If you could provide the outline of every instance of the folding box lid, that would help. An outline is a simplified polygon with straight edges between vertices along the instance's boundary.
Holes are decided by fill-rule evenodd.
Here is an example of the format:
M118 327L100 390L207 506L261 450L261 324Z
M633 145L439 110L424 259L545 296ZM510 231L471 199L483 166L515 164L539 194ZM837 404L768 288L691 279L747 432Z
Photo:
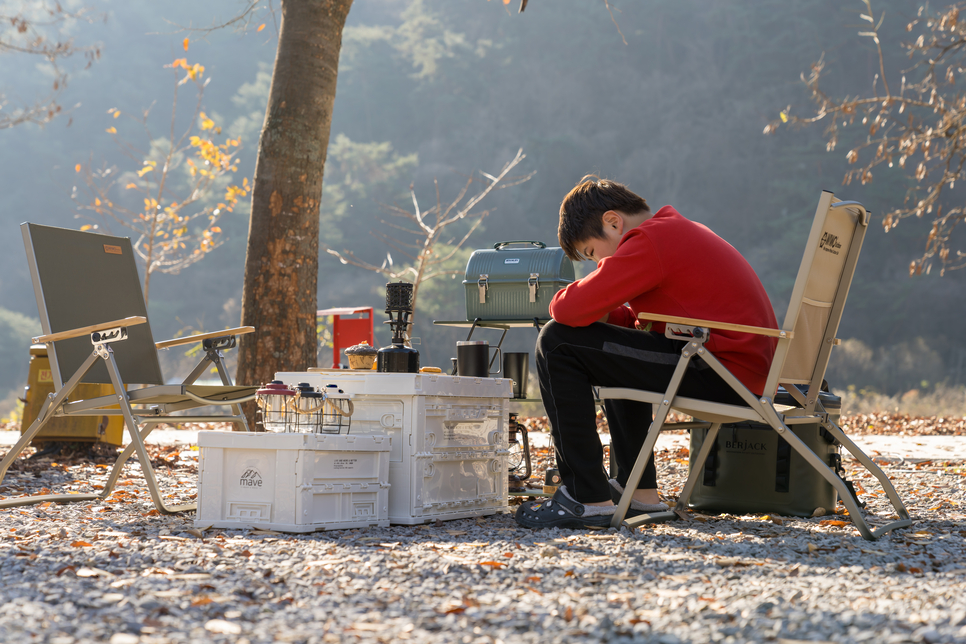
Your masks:
M332 383L349 395L402 395L447 396L490 398L508 398L512 396L511 380L504 378L481 378L453 376L433 373L384 373L361 370L314 369L306 372L277 372L274 378L288 384L306 382L315 387L326 387Z
M237 449L304 450L325 451L390 451L389 435L369 434L362 435L340 434L290 433L260 432L241 432L204 430L198 432L198 447L207 447Z

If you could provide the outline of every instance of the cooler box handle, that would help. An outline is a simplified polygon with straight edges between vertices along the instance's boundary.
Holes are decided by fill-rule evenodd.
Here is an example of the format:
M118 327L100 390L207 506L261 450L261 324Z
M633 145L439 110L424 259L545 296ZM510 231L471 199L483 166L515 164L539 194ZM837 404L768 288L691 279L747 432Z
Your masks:
M507 241L501 242L494 244L493 248L496 250L501 250L505 246L512 244L529 244L538 248L545 248L547 247L545 243L539 241L525 240L516 240L512 241Z

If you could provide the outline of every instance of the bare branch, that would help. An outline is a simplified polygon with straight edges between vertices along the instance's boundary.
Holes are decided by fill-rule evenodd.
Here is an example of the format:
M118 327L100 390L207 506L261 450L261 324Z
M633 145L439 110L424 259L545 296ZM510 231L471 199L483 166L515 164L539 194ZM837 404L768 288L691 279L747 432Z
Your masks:
M336 257L342 264L355 266L364 269L386 275L392 279L400 279L413 269L407 268L399 272L392 271L384 267L376 266L358 258L350 251L346 251L342 253L333 249L323 246L323 249L328 253Z
M463 271L457 270L449 270L445 271L439 271L428 273L423 274L423 282L427 281L436 277L448 275L463 275Z
M610 5L608 0L603 0L604 4L608 11L612 20L612 21L621 37L624 45L628 45L628 44L614 16Z
M57 2L38 1L22 4L20 9L10 15L0 15L0 54L23 55L42 58L52 67L53 79L49 93L30 104L10 109L4 97L0 96L0 129L6 129L25 123L45 124L65 112L57 101L67 84L68 74L58 66L58 61L82 54L87 68L100 57L100 49L98 45L76 46L72 38L63 38L60 29L67 21L81 21L90 23L99 17L86 8L75 11L67 11ZM41 14L47 19L36 19Z
M520 148L513 159L505 165L499 174L485 189L469 200L465 206L449 219L440 223L440 227L444 226L464 217L483 199L492 192L503 178L507 175L510 170L521 162L525 157L522 148Z
M415 193L413 184L410 184L410 192L414 209L414 214L415 220L422 229L428 233L432 230L428 225L424 223L423 214L421 213Z
M262 2L262 0L250 0L243 10L232 18L220 24L214 23L208 27L200 28L187 27L170 21L165 20L178 28L177 31L171 33L186 32L190 32L199 33L203 36L207 36L213 32L234 25L241 25L244 29L250 24L254 12ZM274 11L269 5L269 9L274 19Z
M446 255L430 262L432 264L438 264L443 263L453 258L463 245L482 223L484 218L489 214L489 211L485 211L479 214L477 220L459 242L457 242L452 250Z
M808 77L801 76L815 104L814 114L808 117L796 117L787 109L765 127L765 133L773 132L783 125L806 126L825 119L828 151L835 150L843 127L858 125L869 128L863 140L855 141L846 155L847 161L855 166L844 174L843 184L856 180L864 184L872 182L878 167L896 168L912 180L903 203L887 212L881 221L886 232L893 229L904 219L929 217L933 223L919 258L909 263L910 275L929 273L934 264L940 265L940 273L966 267L966 253L950 248L953 231L966 219L966 202L952 190L957 180L966 180L966 93L955 89L956 76L962 73L966 55L966 22L959 19L962 2L955 3L934 14L924 5L918 18L907 26L908 31L918 28L923 31L913 42L903 45L913 62L913 66L900 74L900 90L897 96L890 92L879 28L885 15L881 12L876 22L871 0L863 0L868 12L860 16L873 26L859 35L872 38L876 45L880 65L872 86L872 96L833 98L822 91L819 84L824 70L823 59L814 64ZM877 83L881 77L886 96L878 96Z
M434 180L436 205L426 211L420 207L413 184L409 185L413 208L412 213L395 205L383 205L390 214L415 222L419 227L416 231L383 220L384 225L412 235L417 240L411 243L390 235L380 230L372 231L373 236L379 238L388 246L410 260L411 264L400 269L384 265L379 266L358 257L350 250L340 252L324 246L324 250L344 264L358 267L396 279L407 276L413 281L413 302L415 308L421 283L438 276L461 274L457 269L430 269L452 260L471 236L479 227L490 211L472 212L475 207L494 190L505 187L509 172L525 158L521 148L510 162L505 164L497 175L481 172L488 182L480 192L467 200L469 189L474 182L474 177L468 177L455 198L443 207L439 182ZM469 228L455 244L441 257L434 255L434 250L440 241L442 231L447 227L461 221L472 222ZM531 178L533 173L520 177L514 177L512 186ZM412 248L418 250L415 255L409 253L403 248Z

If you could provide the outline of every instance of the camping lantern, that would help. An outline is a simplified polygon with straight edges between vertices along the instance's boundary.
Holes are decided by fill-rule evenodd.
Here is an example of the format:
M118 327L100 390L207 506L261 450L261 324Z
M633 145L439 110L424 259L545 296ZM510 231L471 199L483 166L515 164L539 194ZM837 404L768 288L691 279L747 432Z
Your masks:
M322 425L322 418L325 401L325 394L317 390L308 383L299 383L295 388L295 396L289 400L290 406L294 420L294 431L302 433L318 433Z
M292 431L292 422L289 402L295 394L288 386L277 380L265 385L256 391L256 402L260 416L260 420L256 419L256 424L261 424L264 430L268 432L283 432Z
M324 433L341 434L343 429L349 434L351 416L354 410L354 405L345 392L336 385L330 384L323 390L325 399L321 420L321 431Z
M409 326L413 311L414 284L404 282L386 284L386 312L390 318L387 322L391 328L393 337L391 346L381 348L377 354L377 371L382 372L405 373L417 373L419 369L419 352L405 344L409 331Z

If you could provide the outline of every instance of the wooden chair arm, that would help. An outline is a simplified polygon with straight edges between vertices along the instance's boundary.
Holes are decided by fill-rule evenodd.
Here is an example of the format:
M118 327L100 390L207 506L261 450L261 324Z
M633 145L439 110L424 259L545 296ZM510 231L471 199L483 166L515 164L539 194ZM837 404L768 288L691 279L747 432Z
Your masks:
M31 338L34 344L42 344L84 336L94 332L119 327L127 327L142 324L147 322L146 318L142 316L132 316L127 318L91 325L79 328L36 337Z
M177 338L156 343L156 348L161 349L198 342L208 339L228 336L248 334L254 332L255 328L251 326L245 326L218 331L186 336L181 338Z
M784 339L793 339L793 332L776 329L723 322L718 322L706 320L648 313L641 313L637 316L643 320L676 324L680 324L749 333Z

